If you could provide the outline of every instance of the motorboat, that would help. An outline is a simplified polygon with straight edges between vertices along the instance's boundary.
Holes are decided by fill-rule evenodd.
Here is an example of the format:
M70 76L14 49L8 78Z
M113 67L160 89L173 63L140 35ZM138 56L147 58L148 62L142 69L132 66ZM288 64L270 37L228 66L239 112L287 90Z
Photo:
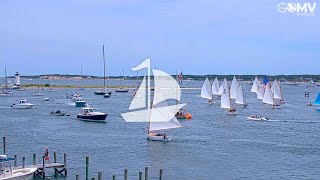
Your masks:
M192 118L192 115L189 113L184 109L180 109L176 114L175 117L178 119L187 119L188 120Z
M42 100L44 101L49 101L51 100L47 97Z
M55 111L56 112L52 111L50 114L50 115L57 116L65 116L66 114L66 112L63 112L59 110Z
M117 92L124 92L122 93L127 92L130 90L125 88L120 87L122 88L118 88L114 91Z
M30 103L25 99L23 99L19 101L19 104L15 104L11 105L12 108L17 109L30 109L35 105Z
M260 115L253 115L246 118L249 120L262 121L266 121L270 119L265 117L264 117Z
M236 109L232 108L231 108L227 110L226 113L228 115L234 116L238 114Z
M101 122L105 122L106 118L108 114L107 113L99 112L99 109L98 108L84 107L86 108L82 108L81 114L80 112L77 116L78 119L85 121L90 121Z
M14 158L10 158L5 155L0 155L0 180L29 180L33 179L33 174L37 169L36 167L14 168L13 167L13 163L15 160Z
M87 105L86 101L83 99L78 99L77 101L76 99L75 106L76 107L86 107Z

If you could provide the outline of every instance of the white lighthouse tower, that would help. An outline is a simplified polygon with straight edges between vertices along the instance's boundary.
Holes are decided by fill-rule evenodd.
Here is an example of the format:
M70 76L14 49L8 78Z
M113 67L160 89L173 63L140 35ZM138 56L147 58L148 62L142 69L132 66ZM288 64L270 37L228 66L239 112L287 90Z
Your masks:
M17 71L15 75L15 86L21 87L20 86L20 75Z

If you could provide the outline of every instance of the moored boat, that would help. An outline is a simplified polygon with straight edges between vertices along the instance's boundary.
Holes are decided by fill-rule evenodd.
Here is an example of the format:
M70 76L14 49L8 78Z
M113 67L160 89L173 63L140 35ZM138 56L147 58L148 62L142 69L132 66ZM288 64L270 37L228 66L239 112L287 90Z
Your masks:
M57 116L65 116L66 114L66 112L63 112L59 110L55 111L56 112L52 111L50 114L50 115Z
M13 167L12 163L16 160L13 158L9 158L5 155L0 155L0 180L28 180L33 179L33 174L37 169L36 167L32 167L20 168L22 167L17 168L13 168Z
M86 107L87 105L86 101L83 99L78 99L77 101L76 99L75 106L76 107Z
M82 108L82 112L81 113L77 115L77 118L84 121L90 121L101 122L105 122L106 118L108 114L106 113L99 112L99 109L98 108L94 108L86 107L87 108Z
M254 115L247 117L248 120L261 121L266 121L270 119L265 117L264 117L260 115Z

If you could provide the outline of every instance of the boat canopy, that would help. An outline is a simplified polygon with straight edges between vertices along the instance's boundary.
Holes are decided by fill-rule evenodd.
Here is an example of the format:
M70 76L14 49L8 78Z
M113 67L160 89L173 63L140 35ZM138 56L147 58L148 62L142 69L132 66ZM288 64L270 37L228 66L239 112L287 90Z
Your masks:
M0 163L9 162L10 161L14 161L15 159L10 157L6 157L6 155L0 155Z

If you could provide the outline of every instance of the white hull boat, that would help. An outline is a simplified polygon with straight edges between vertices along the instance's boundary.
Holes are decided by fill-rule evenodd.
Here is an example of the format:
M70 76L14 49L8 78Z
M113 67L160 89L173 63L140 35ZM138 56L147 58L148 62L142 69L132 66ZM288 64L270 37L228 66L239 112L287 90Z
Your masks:
M147 135L147 139L149 140L156 141L160 141L167 142L172 140L170 137L165 134L150 133L150 131Z
M5 155L0 155L0 180L29 180L33 179L33 173L38 169L35 167L18 168L14 168L13 169L12 164L15 159L11 158L7 158L7 156Z
M33 108L34 105L30 103L25 99L21 100L20 100L19 104L14 104L10 106L14 109L29 109Z
M12 171L12 176L3 178L0 180L29 180L33 179L33 173L38 169L34 167L35 168L30 168L16 169Z
M247 117L248 120L259 121L267 121L268 119L268 118L260 116L253 116L255 115Z

